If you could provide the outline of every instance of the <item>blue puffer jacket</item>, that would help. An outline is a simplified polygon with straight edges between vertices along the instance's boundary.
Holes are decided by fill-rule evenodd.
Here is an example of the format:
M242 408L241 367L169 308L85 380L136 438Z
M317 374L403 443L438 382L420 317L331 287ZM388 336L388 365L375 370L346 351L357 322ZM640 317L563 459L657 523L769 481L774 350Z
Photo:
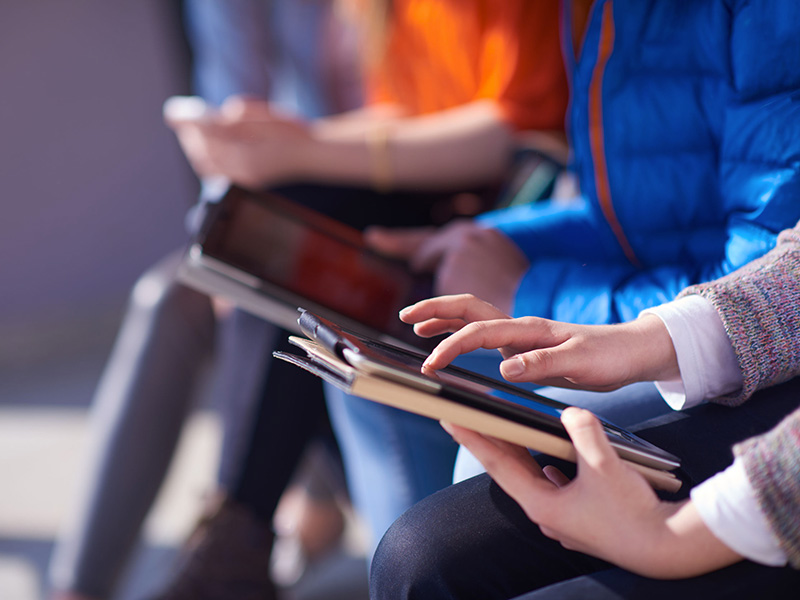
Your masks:
M582 196L569 210L544 204L490 213L483 223L500 228L522 248L533 264L518 289L513 314L540 316L579 323L606 323L634 319L642 309L668 301L689 284L718 278L772 249L779 231L793 226L800 218L800 3L795 0L598 0L593 8L579 55L575 60L572 41L565 34L567 62L572 66L573 90L569 129ZM565 23L569 22L569 2L565 3Z

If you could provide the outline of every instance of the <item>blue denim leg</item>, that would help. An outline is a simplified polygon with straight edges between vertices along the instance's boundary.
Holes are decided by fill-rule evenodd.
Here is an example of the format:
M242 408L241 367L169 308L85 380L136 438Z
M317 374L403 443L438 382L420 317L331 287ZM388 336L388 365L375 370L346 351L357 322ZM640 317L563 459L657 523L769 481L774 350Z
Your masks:
M326 395L330 418L342 452L349 489L356 510L365 520L371 537L369 556L388 527L406 510L416 502L451 484L456 453L458 447L436 421L356 397L345 393L331 385L326 385ZM498 373L499 353L480 351L459 358L458 365L495 377Z
M451 483L457 445L435 420L425 418L347 394L331 385L326 385L326 396L330 418L340 446L351 497L358 514L365 520L370 537L368 557L372 556L374 549L388 527L408 508L423 498Z
M326 84L322 31L330 18L331 3L312 0L188 0L184 6L186 28L195 54L194 89L212 104L219 104L232 94L249 95L268 99L285 109L308 118L315 118L331 113L332 103Z

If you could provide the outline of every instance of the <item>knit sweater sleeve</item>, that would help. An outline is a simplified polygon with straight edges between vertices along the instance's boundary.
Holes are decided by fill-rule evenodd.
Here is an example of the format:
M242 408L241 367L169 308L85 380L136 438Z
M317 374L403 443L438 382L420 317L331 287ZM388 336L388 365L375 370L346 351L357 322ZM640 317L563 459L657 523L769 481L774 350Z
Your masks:
M749 439L735 446L734 453L743 460L748 479L755 491L758 502L792 567L800 570L800 476L800 409L797 409L766 434Z
M688 288L681 295L698 294L708 299L720 315L737 357L743 376L743 387L738 393L712 400L723 404L736 405L745 401L756 391L787 380L800 374L800 223L793 229L782 233L775 248L761 258L717 281ZM735 446L734 453L743 460L748 478L754 489L760 506L793 568L800 568L800 486L800 409L796 409L772 430L763 435L749 439Z
M800 374L800 222L793 228L782 233L775 248L763 257L716 281L689 287L680 296L698 294L709 300L720 315L737 357L743 376L743 387L739 392L710 401L733 406L743 403L758 390L780 383Z

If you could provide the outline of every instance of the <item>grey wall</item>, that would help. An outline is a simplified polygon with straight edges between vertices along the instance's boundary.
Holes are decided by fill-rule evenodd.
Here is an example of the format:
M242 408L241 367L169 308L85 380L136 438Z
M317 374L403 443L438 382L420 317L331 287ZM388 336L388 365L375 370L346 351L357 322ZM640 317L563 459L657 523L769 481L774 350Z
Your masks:
M173 6L165 0L1 0L0 15L0 357L24 340L47 343L48 330L83 327L109 312L120 311L125 295L139 273L155 260L184 242L183 215L196 195L196 184L171 134L160 122L161 103L168 95L185 92L186 69Z

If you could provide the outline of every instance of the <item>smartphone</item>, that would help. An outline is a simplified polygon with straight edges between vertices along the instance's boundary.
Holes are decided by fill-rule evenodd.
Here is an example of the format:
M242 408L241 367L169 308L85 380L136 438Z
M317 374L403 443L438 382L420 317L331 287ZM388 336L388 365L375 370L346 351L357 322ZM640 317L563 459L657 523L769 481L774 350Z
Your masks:
M216 108L209 104L202 98L198 96L172 96L165 101L163 105L163 115L165 120L170 121L181 121L206 122L215 119L218 113Z

